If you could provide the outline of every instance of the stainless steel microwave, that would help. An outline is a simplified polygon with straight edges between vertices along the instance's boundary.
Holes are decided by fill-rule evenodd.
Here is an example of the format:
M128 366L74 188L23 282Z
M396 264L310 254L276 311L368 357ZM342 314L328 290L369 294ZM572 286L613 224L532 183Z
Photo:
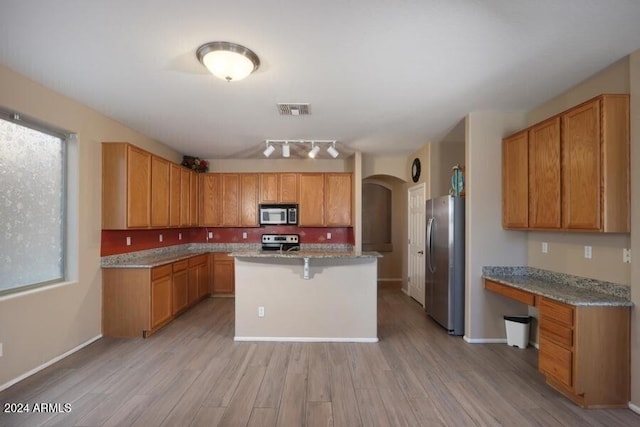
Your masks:
M298 204L261 204L259 208L260 221L260 225L298 225Z

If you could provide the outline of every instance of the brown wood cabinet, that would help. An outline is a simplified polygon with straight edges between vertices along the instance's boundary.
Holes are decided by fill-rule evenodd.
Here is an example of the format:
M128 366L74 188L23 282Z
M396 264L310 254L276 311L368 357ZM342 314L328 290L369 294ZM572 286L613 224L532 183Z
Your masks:
M351 226L352 222L352 175L349 173L325 173L324 176L324 210L325 214L324 223L325 226Z
M563 182L562 189L563 213L562 218L563 228L574 230L616 232L630 232L629 185L630 172L629 121L629 95L603 95L570 110L562 115L563 165Z
M204 254L189 258L188 263L188 304L191 305L203 298L209 293L209 271L208 262L209 258L207 254Z
M170 320L172 316L172 265L158 267L151 269L151 284L150 289L151 297L151 310L150 329L155 330Z
M170 165L170 185L169 218L169 223L171 227L179 227L181 224L181 219L180 215L181 211L181 174L182 166L172 163Z
M528 160L528 177L529 188L528 197L529 219L529 228L556 229L561 227L561 178L560 174L561 158L560 129L560 117L555 117L530 128L528 132L529 137L528 146L529 153Z
M212 294L233 294L235 290L235 272L234 259L226 253L210 253L211 258L212 286L211 290Z
M299 204L299 226L324 226L325 222L324 207L324 188L325 182L323 173L301 173L299 176L299 194L298 198Z
M260 176L260 203L298 203L298 173L262 173Z
M198 205L199 193L199 181L197 172L192 171L190 172L189 203L189 224L192 226L198 226L198 217L199 209Z
M152 155L151 162L151 226L156 227L169 227L170 211L170 162L164 159Z
M225 173L220 175L220 195L219 202L221 205L220 212L221 220L220 225L224 227L236 227L240 225L240 174L233 174Z
M627 407L630 393L630 368L629 364L630 350L630 307L586 306L572 306L542 297L539 300L539 320L540 324L539 343L539 369L546 377L549 384L579 405L585 407Z
M173 274L172 278L173 288L173 292L172 313L175 315L184 310L188 305L188 278L187 271L188 261L186 260L173 263Z
M180 210L180 223L182 227L186 227L190 225L190 175L191 173L189 169L182 167L181 170Z
M617 232L630 232L629 95L602 95L503 140L503 227L509 229L557 229L579 231ZM527 183L525 191L523 169L527 170ZM525 144L529 147L525 154L524 148Z
M199 226L218 226L221 224L220 205L220 174L210 173L200 174L200 179L199 188L200 192L199 211Z
M103 173L102 186L102 229L148 228L151 224L151 154L126 143L102 143L102 169Z
M259 174L249 174L245 173L240 176L241 191L240 206L240 226L247 227L257 227L259 224L258 212L260 185L260 178Z
M528 131L522 131L503 140L502 145L502 187L503 191L502 204L502 224L504 228L510 228L514 229L523 228L527 228L529 224L528 219L529 210L528 207L529 189L527 168L528 168Z

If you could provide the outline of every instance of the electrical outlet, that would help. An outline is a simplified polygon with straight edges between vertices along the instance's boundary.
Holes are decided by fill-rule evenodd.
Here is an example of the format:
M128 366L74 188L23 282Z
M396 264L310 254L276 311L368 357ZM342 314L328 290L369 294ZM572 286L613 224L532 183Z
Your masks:
M541 247L541 252L544 253L548 253L548 243L546 242L542 242Z
M631 263L631 249L623 249L623 263Z
M0 357L4 356L3 355L3 343L0 342Z
M132 237L128 236L126 238L126 244L127 246L131 246L132 242L131 244L131 238Z
M163 234L160 233L159 236L159 242L163 242Z
M592 247L590 246L584 246L584 258L589 259L593 258L592 257Z
M213 238L213 232L209 232L208 234L208 238L211 239Z
M242 234L242 238L245 239L247 239L247 232L243 232Z
M182 233L178 233L178 236L179 240L182 240Z
M264 317L265 315L265 311L264 306L259 306L258 309L258 317Z
M326 233L326 237L329 241L332 237L332 234L329 232Z

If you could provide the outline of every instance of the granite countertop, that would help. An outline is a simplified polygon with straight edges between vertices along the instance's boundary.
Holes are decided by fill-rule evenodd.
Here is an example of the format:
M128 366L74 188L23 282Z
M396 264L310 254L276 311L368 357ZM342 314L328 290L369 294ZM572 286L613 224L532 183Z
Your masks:
M482 277L496 282L565 303L576 306L634 306L630 299L630 286L591 279L529 267L483 267L483 273Z
M263 258L378 258L383 256L377 252L358 252L351 250L346 251L334 250L314 250L284 251L283 252L277 251L249 250L234 251L230 255L234 257Z
M101 268L152 268L186 259L202 254L214 252L223 253L236 253L252 254L256 257L261 256L260 244L250 243L194 243L139 251L122 254L101 257ZM303 250L296 253L290 252L291 256L284 255L280 257L302 257L300 253L308 254L303 257L328 258L366 257L381 256L379 253L367 252L356 256L351 245L333 244L301 244ZM274 256L272 252L263 256Z

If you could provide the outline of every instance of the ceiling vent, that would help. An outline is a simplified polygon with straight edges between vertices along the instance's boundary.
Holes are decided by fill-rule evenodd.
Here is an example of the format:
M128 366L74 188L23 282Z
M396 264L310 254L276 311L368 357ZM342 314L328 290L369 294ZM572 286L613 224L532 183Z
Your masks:
M307 103L277 103L278 109L280 115L291 115L295 116L302 115L310 115L309 104Z

